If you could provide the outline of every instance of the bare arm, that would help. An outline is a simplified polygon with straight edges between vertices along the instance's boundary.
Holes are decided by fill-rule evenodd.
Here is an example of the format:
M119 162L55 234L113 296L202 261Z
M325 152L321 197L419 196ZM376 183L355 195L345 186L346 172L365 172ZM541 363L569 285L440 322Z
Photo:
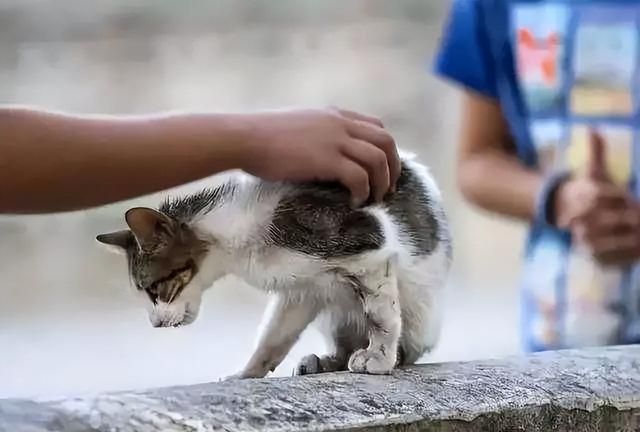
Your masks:
M204 177L214 172L232 168L238 164L236 143L223 144L234 137L233 129L238 127L233 120L222 117L213 122L201 117L156 117L131 119L78 117L23 109L5 109L0 111L0 212L27 213L72 210L113 202L156 191ZM218 136L217 141L209 142L209 136Z
M365 200L370 192L380 197L397 179L399 168L394 142L378 120L347 111L323 110L304 110L243 114L182 114L139 117L82 117L22 108L0 108L0 213L42 213L74 210L106 204L162 190L231 169L243 169L253 174L274 180L339 180L347 186L358 201Z
M522 219L532 219L535 212L535 199L542 182L541 175L523 166L515 155L515 149L498 102L469 91L464 94L462 126L459 147L457 173L459 186L466 199L483 209L506 216Z

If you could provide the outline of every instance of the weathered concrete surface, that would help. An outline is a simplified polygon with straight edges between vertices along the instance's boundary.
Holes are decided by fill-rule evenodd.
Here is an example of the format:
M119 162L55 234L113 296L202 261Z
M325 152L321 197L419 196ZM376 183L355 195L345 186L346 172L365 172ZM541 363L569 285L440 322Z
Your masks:
M640 431L640 347L632 346L538 354L526 357L465 363L429 364L398 371L392 376L365 376L345 373L311 377L241 381L112 394L52 401L0 400L0 432L85 431L121 432L226 431L289 431L312 430L369 431L589 431Z

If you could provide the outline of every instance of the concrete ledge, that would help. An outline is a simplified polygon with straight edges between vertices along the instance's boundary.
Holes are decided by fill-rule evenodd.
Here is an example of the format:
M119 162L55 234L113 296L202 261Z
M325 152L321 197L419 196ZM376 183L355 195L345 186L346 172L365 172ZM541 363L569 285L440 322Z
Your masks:
M377 377L344 373L311 377L256 380L118 393L54 401L0 400L0 432L87 431L121 432L226 431L335 431L572 431L640 430L640 347L630 346L545 353L525 357L464 363L428 364L397 371L393 376Z

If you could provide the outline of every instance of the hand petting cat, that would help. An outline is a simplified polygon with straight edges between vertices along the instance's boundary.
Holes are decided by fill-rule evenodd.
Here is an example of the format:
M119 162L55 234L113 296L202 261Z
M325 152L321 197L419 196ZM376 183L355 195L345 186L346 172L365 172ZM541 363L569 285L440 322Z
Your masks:
M103 205L156 192L210 176L223 171L239 169L269 180L305 181L310 180L339 181L350 190L354 204L359 204L371 197L378 201L392 188L400 173L400 164L394 141L378 119L350 111L335 109L300 109L237 114L201 113L170 113L142 116L80 116L29 108L0 106L0 182L2 189L0 212L18 214L62 212Z

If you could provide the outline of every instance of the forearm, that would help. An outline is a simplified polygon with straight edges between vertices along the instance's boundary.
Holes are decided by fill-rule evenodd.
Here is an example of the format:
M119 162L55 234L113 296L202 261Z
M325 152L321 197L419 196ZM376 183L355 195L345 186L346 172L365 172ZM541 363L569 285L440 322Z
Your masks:
M523 166L515 157L498 151L485 151L465 156L458 161L458 181L460 189L467 200L488 211L519 219L530 220L534 218L537 195L542 184L542 178L540 174Z
M40 213L73 210L106 204L158 191L202 178L229 169L238 168L238 158L247 142L247 117L240 115L169 115L125 118L105 117L81 117L16 108L0 108L0 213Z

